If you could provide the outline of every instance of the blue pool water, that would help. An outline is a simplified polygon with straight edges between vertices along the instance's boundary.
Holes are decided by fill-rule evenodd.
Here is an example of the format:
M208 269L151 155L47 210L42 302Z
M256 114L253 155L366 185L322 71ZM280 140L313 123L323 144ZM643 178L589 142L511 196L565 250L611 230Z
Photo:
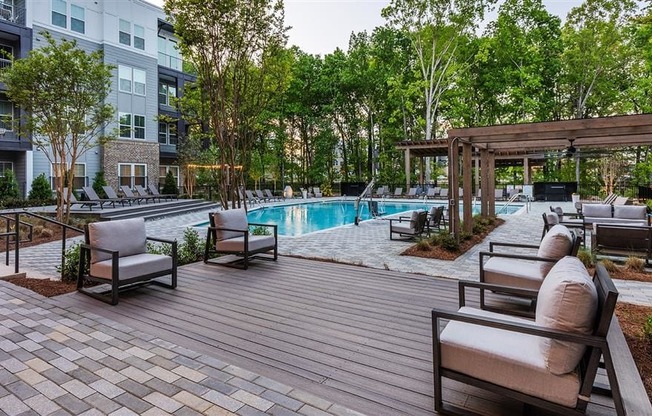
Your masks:
M299 236L314 232L354 223L355 218L354 201L329 201L316 203L304 203L273 207L268 207L252 210L248 213L249 223L278 224L278 235L291 236ZM422 203L386 202L378 201L379 214L385 216L418 209L429 209L433 206L442 205L432 202ZM361 220L367 220L372 218L367 202L362 201L361 206ZM506 207L497 206L497 209L501 209L501 214L511 214L522 207L510 205ZM474 215L479 213L480 206L474 206L473 211ZM207 226L206 222L196 226Z

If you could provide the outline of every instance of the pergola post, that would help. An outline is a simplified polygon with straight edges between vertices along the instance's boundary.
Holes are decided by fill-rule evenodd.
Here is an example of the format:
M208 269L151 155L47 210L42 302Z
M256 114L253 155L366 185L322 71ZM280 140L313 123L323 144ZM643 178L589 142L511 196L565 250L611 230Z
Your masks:
M523 160L524 180L524 185L527 184L531 184L530 180L531 172L530 166L529 163L529 159L530 158L526 157Z
M480 149L481 167L481 196L482 194L481 203L481 216L489 216L489 200L494 199L495 191L493 195L489 194L488 179L489 174L488 170L489 162L488 153L489 153L487 149Z
M465 142L463 144L463 162L462 166L463 184L463 217L464 231L470 233L473 231L472 211L472 200L473 196L472 189L472 144Z
M425 167L424 158L422 155L420 158L420 175L419 183L420 185L425 183Z
M495 195L495 153L492 151L488 151L488 165L487 169L488 173L487 181L488 195ZM488 198L488 215L492 217L496 217L495 208L495 198Z
M409 190L410 186L410 179L411 175L410 174L411 170L410 165L410 149L406 147L405 152L405 167L406 187L406 191Z
M458 185L459 169L459 158L458 137L448 138L449 172L448 176L449 196L449 228L457 240L459 241L460 228L459 219L459 189Z
M475 188L476 192L481 189L480 186L480 161L479 157L474 157L476 158L473 158L475 170L474 168L474 178ZM480 195L482 199L484 195ZM480 193L482 193L481 190Z

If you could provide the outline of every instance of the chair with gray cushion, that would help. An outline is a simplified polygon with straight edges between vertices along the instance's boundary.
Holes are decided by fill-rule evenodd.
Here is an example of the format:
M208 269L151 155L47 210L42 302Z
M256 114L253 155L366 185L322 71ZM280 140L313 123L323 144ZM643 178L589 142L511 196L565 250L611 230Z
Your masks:
M79 271L77 282L78 291L114 305L118 304L118 295L120 290L129 287L138 286L145 283L151 283L174 289L177 285L177 242L159 238L147 237L145 227L144 218L129 219L91 223L85 227L85 244L81 244ZM153 241L167 244L171 246L170 255L147 254L147 241ZM109 284L111 288L108 294L96 291L95 288L83 288L84 281ZM170 274L172 280L169 284L153 279Z
M210 226L207 233L204 261L208 264L216 264L247 269L250 261L253 257L276 261L278 257L278 241L277 224L267 224L249 223L245 209L229 209L209 214ZM209 260L212 254L229 254L237 256L237 260L225 262ZM249 226L272 229L272 235L255 235L250 233ZM272 255L262 255L271 251Z
M545 235L539 245L533 245L512 243L490 242L490 252L483 251L479 253L480 265L480 282L503 286L515 287L530 290L538 290L549 272L557 261L567 255L575 256L579 249L581 238L564 226L556 224ZM493 309L485 304L485 292L481 289L480 293L481 307L488 309ZM536 250L536 254L514 254L518 249L523 252ZM509 253L494 251L498 247L508 248Z
M442 390L442 378L447 378L526 403L523 415L533 413L532 407L542 408L560 415L584 415L593 390L597 372L602 357L618 416L624 416L625 412L606 336L612 321L618 293L603 265L599 264L592 280L580 260L569 256L561 260L554 266L536 294L538 301L534 320L477 309L465 306L464 291L470 287L483 287L488 290L506 290L475 282L460 282L460 308L456 313L433 309L432 319L435 410L440 414L457 411L443 401ZM441 320L449 321L440 333Z
M429 212L422 210L416 210L411 213L410 217L404 217L402 216L397 219L390 219L390 240L394 240L394 234L398 234L402 238L413 238L422 235L426 230L427 216Z

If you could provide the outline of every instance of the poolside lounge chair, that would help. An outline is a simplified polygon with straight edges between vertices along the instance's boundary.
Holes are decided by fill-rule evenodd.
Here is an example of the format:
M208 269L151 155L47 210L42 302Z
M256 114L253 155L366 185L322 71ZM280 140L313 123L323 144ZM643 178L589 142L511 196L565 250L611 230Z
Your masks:
M394 192L392 196L395 198L398 198L402 196L403 194L403 188L401 187L397 187Z
M504 189L495 189L495 196L494 194L495 200L504 200L505 198Z
M102 209L104 204L111 204L112 207L115 207L115 202L120 203L123 207L126 203L130 203L129 199L122 198L118 198L114 199L110 198L108 199L104 199L100 198L92 187L86 186L82 188L89 200L98 202Z
M160 203L162 199L162 198L166 198L160 195L158 195L150 194L143 186L139 185L135 185L135 189L138 194L142 197L151 197L155 201L157 198Z
M270 189L265 189L263 190L268 200L282 201L281 197L278 197L274 196Z
M248 190L245 190L245 193L247 201L250 205L257 204L255 203L260 204L262 201L253 195L252 191Z
M421 210L416 210L412 212L410 217L400 217L397 219L390 219L390 240L394 240L393 235L396 234L403 238L413 238L421 235L426 231L427 211Z
M70 203L71 207L76 204L80 204L82 208L86 206L88 206L90 211L92 211L92 207L99 205L100 205L101 209L103 207L96 201L80 201L76 199L74 192L70 192ZM63 191L63 196L64 200L67 197L68 193L68 188L64 186Z
M381 197L386 196L389 191L388 190L387 186L380 186L380 187L376 189L375 196L380 198Z
M151 199L154 203L157 197L152 195L135 195L129 186L125 185L121 185L120 188L125 196L132 199L132 200L136 200L145 201L145 203L148 203Z
M210 225L208 229L205 250L204 263L209 264L214 264L247 269L250 260L256 257L266 260L277 261L278 255L277 224L265 224L249 223L245 209L230 209L209 214ZM249 233L249 226L272 228L274 235L254 235ZM212 254L229 254L237 256L236 260L226 262L209 260ZM273 255L260 256L273 250Z
M139 205L141 198L139 197L131 197L123 196L125 197L120 197L112 187L107 185L108 186L102 186L103 189L108 198L117 200L120 199L126 200L131 206L131 201L136 201Z
M426 199L435 198L438 196L441 189L442 188L435 187L431 187L427 189L426 196L425 194Z
M440 414L447 412L458 414L458 410L443 402L442 378L447 378L523 402L528 405L563 415L583 415L588 405L602 356L617 415L625 415L620 389L607 339L616 304L618 293L608 273L602 264L598 264L592 280L580 260L566 256L550 272L551 278L545 280L539 291L532 294L537 296L537 307L534 321L509 315L499 314L465 306L465 288L483 287L487 290L498 289L473 282L460 282L460 309L456 312L432 309L434 393L434 409ZM441 333L440 320L449 321Z
M160 194L157 188L154 184L149 184L148 186L149 192L150 190L151 195L159 197L159 199L164 198L167 200L178 199L178 195L176 194ZM138 189L139 184L136 188Z
M613 200L612 205L616 206L619 205L626 205L630 202L630 198L626 197L618 196Z
M439 197L443 199L448 199L449 195L449 191L448 188L443 188L440 190Z
M150 283L174 289L177 284L177 245L176 241L153 238L146 235L145 223L143 218L130 219L91 223L85 227L85 243L81 245L77 286L77 291L114 305L118 304L118 294L120 289L137 284ZM155 241L171 245L171 256L147 253L147 241ZM84 288L84 281L109 284L111 289L108 295L91 289ZM171 276L170 284L152 279L167 275ZM84 274L87 269L89 274Z
M417 188L415 187L411 188L410 188L408 192L404 197L407 198L416 198L417 196Z
M322 193L319 187L313 187L313 194L315 198L322 198Z
M605 199L600 203L605 204L612 204L618 196L616 194L612 193L611 193L605 197Z
M259 189L254 190L254 191L259 202L260 201L267 202L271 201L270 199L266 197L260 189Z

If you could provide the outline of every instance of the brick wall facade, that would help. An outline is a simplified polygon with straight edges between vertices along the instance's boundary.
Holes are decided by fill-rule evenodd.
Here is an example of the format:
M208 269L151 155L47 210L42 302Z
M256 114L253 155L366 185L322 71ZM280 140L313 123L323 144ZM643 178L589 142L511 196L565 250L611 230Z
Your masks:
M159 172L159 144L155 142L140 141L132 140L115 140L104 146L103 153L103 168L107 184L118 190L118 179L119 175L118 166L119 163L131 163L146 164L147 168L147 184L157 184Z

